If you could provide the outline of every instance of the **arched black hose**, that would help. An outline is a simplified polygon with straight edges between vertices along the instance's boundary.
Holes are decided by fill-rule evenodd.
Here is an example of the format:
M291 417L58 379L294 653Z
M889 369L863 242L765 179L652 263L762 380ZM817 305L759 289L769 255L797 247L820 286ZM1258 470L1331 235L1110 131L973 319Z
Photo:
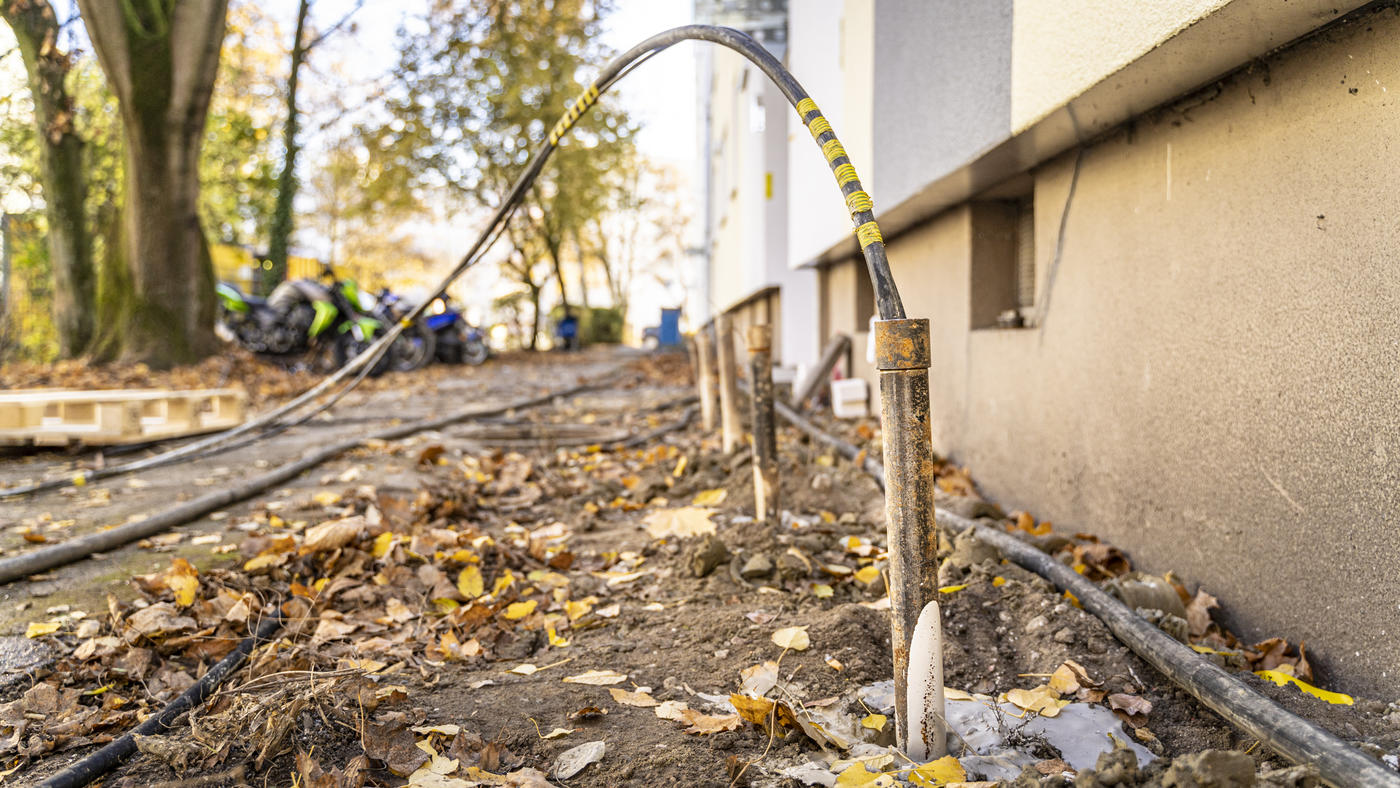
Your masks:
M216 664L189 688L155 715L114 741L41 783L42 788L80 788L96 780L119 765L137 750L136 737L158 735L171 729L176 719L182 714L201 705L232 673L238 669L257 646L271 638L282 625L282 615L280 608L259 624L254 634L242 640L226 657Z
M690 24L664 32L646 40L612 60L557 123L545 141L540 144L488 224L455 268L438 284L432 295L413 307L393 328L353 360L302 394L270 412L240 426L150 458L98 471L89 471L72 478L0 491L1 499L67 486L79 478L86 481L142 470L201 455L230 440L273 425L278 419L326 392L353 373L367 369L411 323L465 271L478 262L503 231L563 136L606 90L645 60L683 40L708 41L734 50L752 62L776 84L797 111L826 158L849 209L874 288L878 311L882 319L904 319L905 313L886 258L885 248L868 194L863 189L852 163L831 127L809 95L780 62L748 35L730 28ZM333 402L343 396L362 378L363 374L334 395Z

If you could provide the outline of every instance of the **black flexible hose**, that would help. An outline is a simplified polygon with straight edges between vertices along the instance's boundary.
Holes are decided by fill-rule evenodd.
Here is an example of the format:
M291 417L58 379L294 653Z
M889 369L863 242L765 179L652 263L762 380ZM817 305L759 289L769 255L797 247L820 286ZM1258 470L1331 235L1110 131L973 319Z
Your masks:
M1009 560L1051 582L1058 590L1072 592L1084 609L1098 617L1118 639L1157 670L1222 717L1296 763L1316 765L1322 780L1333 786L1400 786L1399 774L1319 726L1287 710L1173 638L1072 569L1033 546L995 528L972 521L942 509L934 509L937 524L954 532L970 532L978 539L998 549ZM810 436L832 447L853 461L861 450L825 432L783 403L774 403L781 416ZM884 489L883 467L867 457L861 467Z
M242 640L226 657L216 664L189 688L155 715L102 748L44 781L41 788L79 788L87 785L118 766L137 750L136 736L158 735L171 729L176 719L182 714L201 705L232 673L238 669L257 646L271 638L282 625L282 615L280 608L259 624L254 634Z
M198 455L229 440L262 429L325 392L351 374L368 368L408 326L470 266L476 264L500 235L565 134L611 86L651 56L683 40L708 41L734 50L752 62L777 85L798 113L827 160L848 207L874 287L877 307L883 320L905 318L905 312L888 265L883 241L874 217L873 206L836 134L805 90L776 58L748 35L729 28L700 25L678 27L645 40L608 63L538 147L491 220L456 267L438 284L432 295L416 305L382 337L347 364L293 400L252 421L164 454L100 471L89 471L70 479L0 490L0 499L64 487L81 478L83 482L151 468ZM363 378L363 373L312 414L330 406Z

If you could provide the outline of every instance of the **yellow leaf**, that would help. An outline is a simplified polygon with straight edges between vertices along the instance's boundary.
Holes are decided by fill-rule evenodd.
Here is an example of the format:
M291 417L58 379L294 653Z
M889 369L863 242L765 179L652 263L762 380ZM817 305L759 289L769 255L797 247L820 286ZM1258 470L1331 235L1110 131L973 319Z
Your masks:
M586 600L575 601L571 600L564 603L565 612L570 621L574 621L589 613L593 608L592 603Z
M1023 709L1035 712L1045 717L1056 717L1062 708L1069 704L1069 700L1060 700L1056 691L1048 685L1043 685L1032 690L1014 689L1009 691L1004 695L1007 701Z
M496 595L512 586L516 578L508 568L502 575L498 576L493 586L491 593Z
M553 626L547 626L546 629L549 644L559 648L568 647L569 641L565 638L559 636Z
M839 788L844 788L858 786L891 786L895 784L894 778L887 774L868 771L864 763L857 761L839 774L835 784Z
M337 503L341 500L341 496L337 493L327 490L316 493L313 497L314 502L322 506L329 506Z
M943 586L938 589L940 594L951 594L963 590L967 588L967 584L955 585Z
M948 784L965 782L967 778L965 770L954 756L949 755L910 770L909 779L913 784L927 788L934 788Z
M462 595L470 600L481 596L484 592L484 583L480 569L474 565L469 565L460 572L457 582L457 588Z
M1276 670L1256 671L1257 675L1280 686L1291 683L1298 687L1301 691L1335 705L1351 705L1355 702L1352 697L1344 694L1324 690L1309 684L1297 678Z
M469 550L465 549L458 549L450 556L450 560L460 563L480 563L480 558L476 554Z
M723 488L716 488L704 490L696 494L692 501L692 505L699 507L710 507L717 506L723 502L727 496L727 490Z
M813 592L816 597L824 599L833 597L834 592L833 588L829 585L823 584L818 584L813 587Z
M34 622L29 624L26 630L26 637L31 639L51 634L59 630L62 626L61 622L55 621L47 622Z
M673 477L679 478L683 475L688 463L688 456L681 456L678 461L672 473Z
M854 573L853 578L863 585L868 585L876 581L880 576L880 571L875 566L871 565L862 568Z
M783 628L773 633L771 639L779 647L796 651L806 650L810 645L810 640L806 631L808 626L802 626Z
M254 571L265 568L275 566L279 566L287 560L287 556L282 553L266 553L254 557L245 563L243 567L244 571Z
M999 576L993 577L992 585L995 587L1000 587L1005 585L1006 581L1005 577Z
M166 578L166 584L173 592L177 606L186 607L192 604L196 597L199 586L199 580L194 576L182 574Z
M768 725L770 720L774 719L774 711L775 701L763 697L755 698L735 693L730 695L730 703L742 718L756 725Z
M876 731L880 731L884 729L887 723L888 719L886 715L878 714L870 714L861 720L862 726L868 729Z
M378 535L375 539L372 550L373 557L377 559L382 559L388 554L394 545L395 535L389 532L385 532Z
M513 603L507 606L504 617L509 620L517 620L525 617L534 612L538 604L536 600L528 600L526 601Z

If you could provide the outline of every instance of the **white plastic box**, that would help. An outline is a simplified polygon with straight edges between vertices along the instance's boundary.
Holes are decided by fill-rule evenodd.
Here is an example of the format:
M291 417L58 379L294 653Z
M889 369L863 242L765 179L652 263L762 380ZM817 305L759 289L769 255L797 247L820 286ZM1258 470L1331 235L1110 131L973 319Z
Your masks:
M852 378L830 382L833 413L838 418L849 419L866 417L869 412L869 390L866 380L859 378Z

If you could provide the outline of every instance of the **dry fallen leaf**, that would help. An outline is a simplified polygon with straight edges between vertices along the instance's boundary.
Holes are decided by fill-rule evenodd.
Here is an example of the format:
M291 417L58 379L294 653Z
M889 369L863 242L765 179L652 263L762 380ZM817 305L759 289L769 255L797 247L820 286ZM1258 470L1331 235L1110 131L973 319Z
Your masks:
M695 495L692 501L692 505L698 507L713 507L723 503L727 496L727 490L722 488L708 489L700 492Z
M614 701L625 705L645 708L658 706L659 702L652 698L648 693L639 691L633 692L614 687L608 689Z
M31 639L54 633L61 628L62 623L58 621L51 621L47 622L34 622L29 624L26 630L26 637Z
M871 714L861 719L862 727L879 732L884 729L888 721L887 716L882 714Z
M771 660L763 663L754 665L741 671L741 691L752 697L762 697L777 684L778 676L778 666L776 662Z
M558 780L567 780L578 774L589 765L600 761L605 754L606 746L604 741L596 741L582 744L568 750L561 754L556 760L551 772L552 776Z
M864 762L856 761L838 774L835 784L839 788L862 786L869 786L873 788L882 788L896 785L894 777L888 774L877 772L869 772Z
M1111 709L1123 712L1131 716L1150 714L1153 707L1149 701L1139 696L1123 693L1117 693L1106 696L1107 701Z
M807 625L783 628L773 633L771 639L779 647L796 651L806 650L810 645L810 640L807 631Z
M686 703L677 701L665 701L655 708L654 712L658 718L676 721L684 721L683 712L689 709Z
M715 534L717 526L710 520L713 509L696 507L682 507L655 510L644 519L647 533L653 538L677 537L682 538Z
M165 585L173 592L177 606L182 607L187 607L193 603L196 597L199 587L198 573L195 567L183 558L173 558L171 568L167 572L164 578Z
M925 788L933 788L949 784L961 783L967 780L966 772L956 757L949 755L911 769L908 776L910 783Z
M534 612L538 603L536 600L531 599L523 602L516 602L508 605L503 616L509 620L517 620L527 616Z
M563 678L563 682L598 686L602 686L620 683L626 680L627 676L612 670L591 670L584 673Z
M681 712L682 722L687 723L686 733L701 735L707 735L737 729L742 723L740 715L736 714L717 716L707 715L691 709L686 709Z
M319 524L306 530L300 553L304 555L312 553L330 551L347 545L356 539L366 525L364 516L357 515Z
M1056 717L1062 708L1069 704L1069 700L1060 700L1057 692L1047 684L1031 690L1015 689L1009 691L1004 695L1007 701L1023 709L1035 712L1045 717Z
M460 572L457 582L457 587L460 593L468 599L474 599L483 595L484 591L484 581L480 569L474 565L469 565Z

